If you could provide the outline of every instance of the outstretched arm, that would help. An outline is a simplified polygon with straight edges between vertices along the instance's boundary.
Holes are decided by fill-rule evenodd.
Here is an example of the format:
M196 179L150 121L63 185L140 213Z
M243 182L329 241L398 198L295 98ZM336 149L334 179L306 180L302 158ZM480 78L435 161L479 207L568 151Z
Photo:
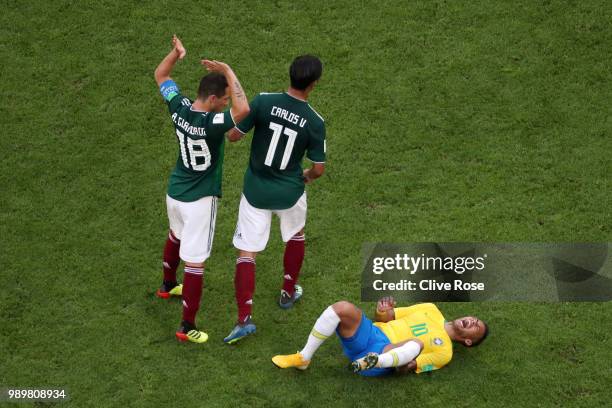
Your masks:
M170 78L171 71L176 63L179 59L183 59L186 54L186 51L178 37L174 35L172 40L173 48L166 57L162 60L158 66L155 71L155 79L158 85L158 86Z
M239 123L243 119L249 114L250 110L247 98L238 79L230 66L222 62L214 60L202 60L201 63L208 71L213 71L222 73L226 77L230 91L231 101L232 101L231 114L235 123Z

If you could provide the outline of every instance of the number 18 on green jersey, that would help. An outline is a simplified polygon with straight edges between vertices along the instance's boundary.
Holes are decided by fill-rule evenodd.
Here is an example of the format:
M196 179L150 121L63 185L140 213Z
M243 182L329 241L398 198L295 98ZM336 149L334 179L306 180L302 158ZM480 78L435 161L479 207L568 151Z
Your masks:
M179 147L178 159L170 177L168 188L168 195L176 200L184 202L192 202L207 196L221 196L221 183L224 143L224 134L235 125L229 109L220 113L199 111L192 109L192 102L187 98L181 95L179 88L171 79L162 84L160 90L166 101L171 115Z

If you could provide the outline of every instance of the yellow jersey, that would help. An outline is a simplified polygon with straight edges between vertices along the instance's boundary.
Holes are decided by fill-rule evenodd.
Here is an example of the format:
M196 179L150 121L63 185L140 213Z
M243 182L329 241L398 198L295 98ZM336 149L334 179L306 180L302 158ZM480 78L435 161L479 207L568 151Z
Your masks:
M402 308L394 308L395 320L387 322L375 322L375 326L379 327L392 343L399 343L414 338L421 340L425 347L416 359L416 373L426 372L438 369L449 363L452 357L452 343L444 327L445 321L444 317L436 306L430 302Z

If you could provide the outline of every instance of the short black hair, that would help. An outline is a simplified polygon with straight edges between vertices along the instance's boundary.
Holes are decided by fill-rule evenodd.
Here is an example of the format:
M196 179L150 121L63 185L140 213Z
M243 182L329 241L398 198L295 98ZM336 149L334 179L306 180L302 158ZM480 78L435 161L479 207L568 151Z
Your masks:
M216 72L208 74L201 79L200 84L198 90L198 97L203 100L209 97L207 96L214 95L218 97L223 97L226 93L226 88L228 87L228 83L224 75Z
M489 333L489 329L487 324L483 321L484 329L484 333L479 340L475 341L472 342L472 347L475 346L479 345L481 343L485 340Z
M322 63L317 57L310 55L303 55L295 58L291 65L289 70L291 85L292 88L300 90L304 90L312 83L320 79L322 72Z

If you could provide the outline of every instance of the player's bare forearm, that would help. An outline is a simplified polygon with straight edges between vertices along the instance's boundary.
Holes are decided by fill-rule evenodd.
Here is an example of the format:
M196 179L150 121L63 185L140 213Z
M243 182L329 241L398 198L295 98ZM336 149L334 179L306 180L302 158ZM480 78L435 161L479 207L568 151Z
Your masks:
M170 78L170 76L172 69L178 60L178 53L173 49L161 62L158 66L155 71L155 79L158 86Z
M313 163L311 167L312 168L306 169L303 171L303 175L305 183L310 183L314 180L322 176L324 172L326 166L322 163Z
M241 121L250 113L250 109L246 95L238 79L233 71L229 68L225 74L229 85L232 103L231 113L236 123Z
M167 80L170 79L170 75L177 61L185 56L186 52L180 40L175 35L172 40L173 48L167 55L160 63L157 67L155 71L155 79L158 86Z
M233 118L236 124L241 121L249 114L250 110L247 97L237 77L229 65L220 61L212 60L202 60L201 63L209 71L214 71L222 73L226 78L230 91L230 95L232 103L231 112Z

